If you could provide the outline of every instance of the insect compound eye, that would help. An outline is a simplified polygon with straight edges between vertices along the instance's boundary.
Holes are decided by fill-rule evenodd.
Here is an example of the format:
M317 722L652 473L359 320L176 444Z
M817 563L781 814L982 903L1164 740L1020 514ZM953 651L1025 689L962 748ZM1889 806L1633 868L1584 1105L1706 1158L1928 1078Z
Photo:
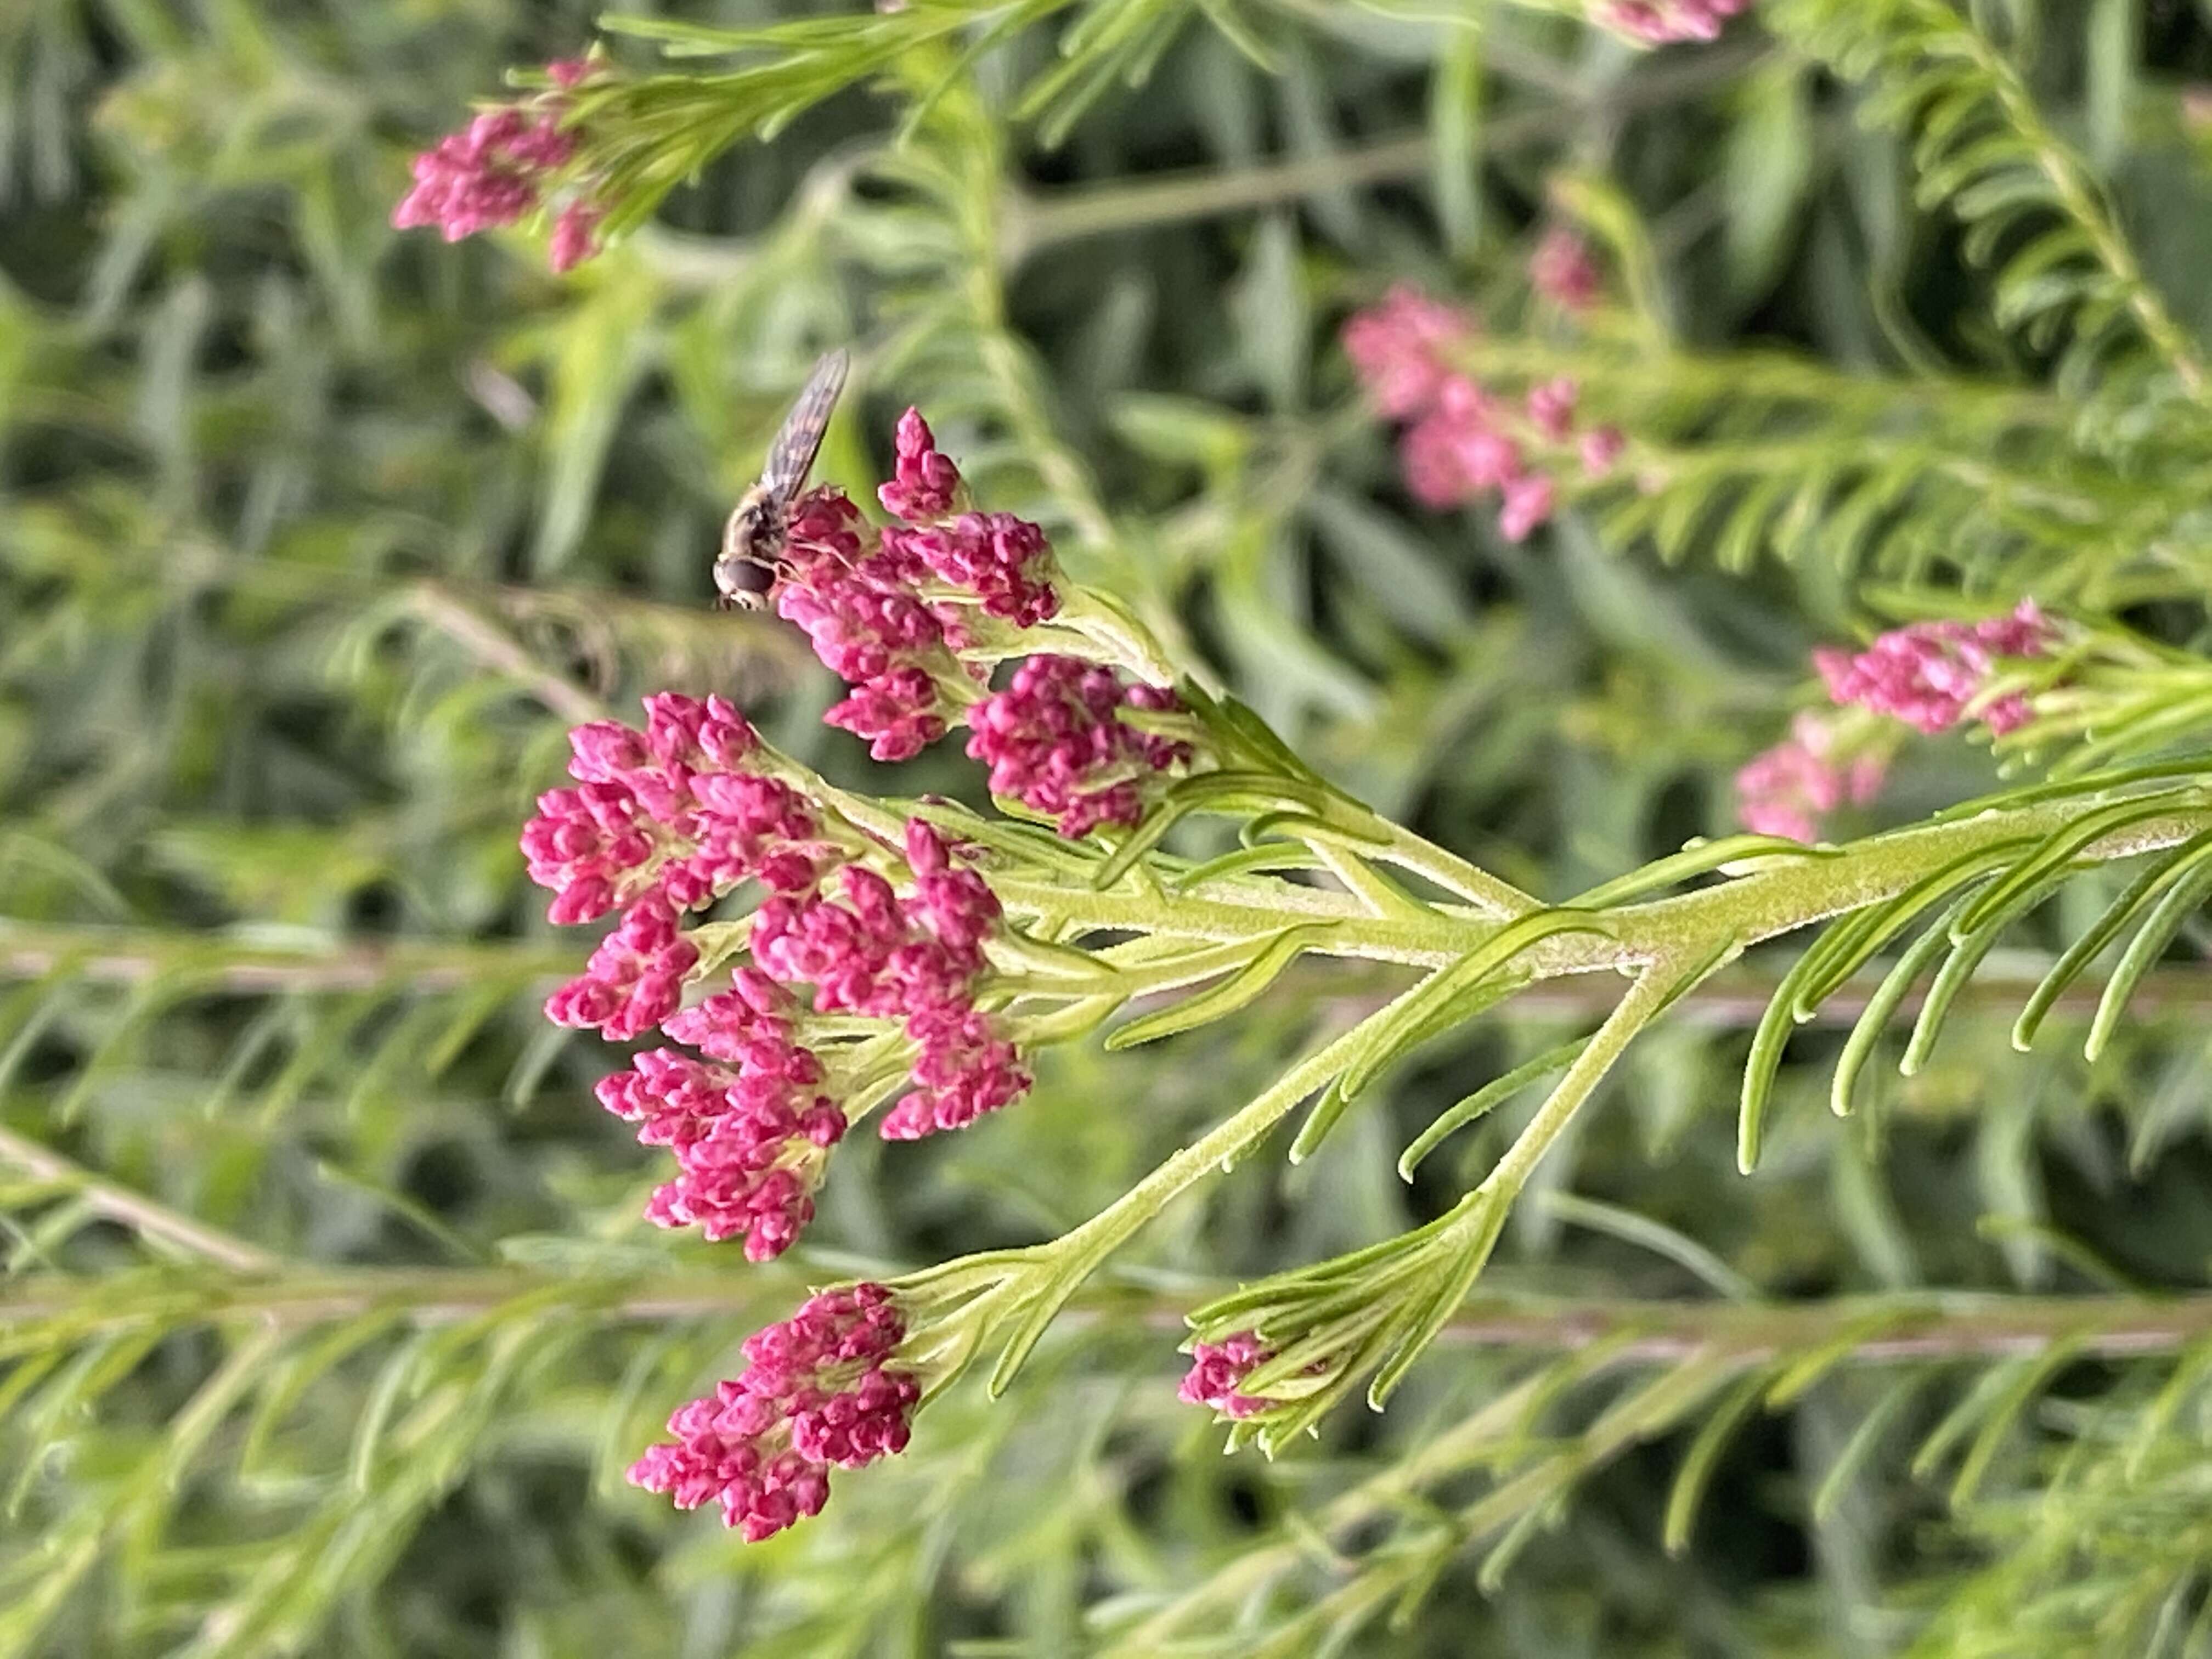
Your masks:
M774 571L757 561L744 557L726 557L716 560L713 568L714 584L723 598L738 603L757 599L767 592L774 580Z

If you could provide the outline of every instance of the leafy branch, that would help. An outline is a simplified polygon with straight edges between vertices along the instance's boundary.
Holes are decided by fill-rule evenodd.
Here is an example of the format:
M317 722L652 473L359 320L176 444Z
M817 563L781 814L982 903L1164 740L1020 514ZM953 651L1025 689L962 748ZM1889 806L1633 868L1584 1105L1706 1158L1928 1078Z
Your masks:
M2024 328L2038 343L2052 344L2063 328L2070 333L2069 380L2084 390L2120 324L2131 322L2190 397L2201 402L2211 389L2200 349L2149 283L2085 161L2049 128L2019 72L1984 33L1944 0L1773 0L1761 13L1775 33L1849 79L1875 82L1868 118L1913 134L1920 199L1953 210L1968 227L1968 255L1990 260L2010 240L1998 273L1993 309L2001 324Z
M1271 1404L1248 1422L1269 1451L1279 1450L1378 1366L1369 1395L1378 1406L1466 1296L1529 1176L1632 1041L1688 989L1759 941L1838 917L1784 980L1754 1038L1745 1078L1739 1157L1747 1173L1757 1162L1775 1072L1787 1034L1897 934L1931 909L1953 906L1874 993L1838 1066L1836 1104L1848 1109L1851 1082L1912 978L1948 949L1905 1057L1908 1068L1923 1057L1954 996L2001 933L2081 867L2160 854L2095 931L2048 973L2037 995L2055 996L2120 927L2150 908L2092 1024L2091 1051L2101 1047L2133 986L2212 884L2212 798L2185 766L2046 787L1958 809L1940 820L1841 848L1803 849L1751 836L1681 854L1569 902L1480 921L1433 904L1360 916L1354 902L1238 875L1185 896L1135 886L1138 868L1091 896L1000 879L1010 913L1038 916L1061 936L1104 930L1249 945L1284 936L1273 915L1297 894L1304 934L1286 946L1428 967L1426 977L1297 1063L1256 1099L1169 1159L1093 1219L1048 1245L932 1270L921 1283L981 1286L979 1303L1011 1326L994 1372L994 1389L1006 1386L1058 1309L1124 1241L1212 1170L1237 1163L1301 1103L1319 1097L1291 1156L1308 1158L1379 1076L1424 1040L1540 979L1601 972L1628 975L1632 985L1594 1035L1552 1058L1560 1079L1479 1188L1431 1225L1335 1261L1292 1270L1198 1310L1193 1321L1208 1338L1249 1328L1273 1354L1243 1385ZM1648 895L1739 862L1752 872L1714 886L1656 899ZM1502 1097L1492 1090L1439 1121L1456 1125ZM2032 1037L2039 1005L2032 995L2020 1041Z

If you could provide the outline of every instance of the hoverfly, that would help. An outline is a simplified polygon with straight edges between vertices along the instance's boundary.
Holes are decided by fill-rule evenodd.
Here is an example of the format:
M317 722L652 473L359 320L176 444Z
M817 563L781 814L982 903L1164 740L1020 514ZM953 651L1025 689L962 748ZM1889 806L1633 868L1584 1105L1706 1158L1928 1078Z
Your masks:
M805 486L847 377L848 361L846 351L836 349L820 358L771 446L759 481L745 492L727 520L720 552L712 569L720 608L762 609L780 566L791 506Z

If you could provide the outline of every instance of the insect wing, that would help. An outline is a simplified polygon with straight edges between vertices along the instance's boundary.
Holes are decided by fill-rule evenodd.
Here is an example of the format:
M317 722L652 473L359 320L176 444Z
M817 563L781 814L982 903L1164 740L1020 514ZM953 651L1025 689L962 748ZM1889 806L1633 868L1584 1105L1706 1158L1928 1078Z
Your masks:
M779 508L787 506L804 486L818 453L848 374L848 355L840 349L825 355L817 365L769 450L762 478L771 502Z

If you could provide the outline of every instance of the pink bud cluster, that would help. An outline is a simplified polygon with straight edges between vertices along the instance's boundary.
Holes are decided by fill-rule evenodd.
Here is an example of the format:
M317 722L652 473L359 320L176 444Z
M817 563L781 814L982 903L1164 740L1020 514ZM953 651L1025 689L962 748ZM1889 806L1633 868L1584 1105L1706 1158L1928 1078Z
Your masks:
M396 228L436 227L449 242L519 222L537 210L555 178L575 156L575 135L562 125L567 100L556 92L523 104L489 110L414 159L412 187L394 210L391 222ZM597 252L596 232L605 209L586 198L569 203L556 218L550 252L552 270L563 273ZM595 67L586 58L550 63L546 71L564 93L587 77Z
M869 532L851 501L832 488L817 489L796 503L787 532L784 566L774 591L776 610L806 632L818 657L854 689L824 716L828 722L868 739L875 759L908 759L945 732L947 686L965 687L974 678L955 654L973 643L975 613L1024 629L1048 620L1060 609L1048 544L1040 526L1007 513L953 512L963 483L955 464L938 449L927 422L910 408L898 423L894 478L878 491L883 506L901 521Z
M667 1018L666 1032L729 1066L703 1063L670 1048L639 1054L634 1070L613 1074L598 1085L598 1098L614 1115L637 1124L641 1144L670 1147L678 1161L678 1177L658 1188L647 1209L647 1218L666 1228L697 1224L709 1242L742 1237L749 1261L769 1261L788 1248L813 1217L812 1199L832 1147L848 1127L843 1114L821 1090L824 1072L818 1058L793 1038L789 994L752 969L738 969L732 988Z
M1754 757L1737 772L1735 781L1741 823L1750 831L1812 843L1819 838L1820 818L1847 803L1863 805L1877 797L1883 784L1886 768L1879 755L1866 754L1847 760L1835 754L1837 736L1831 720L1808 711L1796 717L1790 738Z
M1595 307L1601 294L1601 283L1599 271L1583 239L1565 226L1555 225L1544 233L1529 260L1530 283L1540 295L1565 311L1582 312Z
M750 1543L764 1540L820 1511L829 1496L830 1468L856 1468L905 1449L921 1388L915 1374L890 1365L907 1329L888 1287L866 1283L811 1297L790 1320L753 1334L742 1346L749 1365L739 1377L720 1382L714 1394L682 1406L667 1421L675 1441L653 1445L628 1471L632 1484L670 1497L679 1510L719 1501L726 1522Z
M823 893L769 898L756 913L750 939L753 959L763 973L782 984L810 986L817 1011L899 1018L919 1048L908 1076L915 1087L887 1112L878 1132L887 1139L908 1139L962 1127L1019 1098L1032 1084L1013 1044L997 1035L973 998L986 966L981 945L999 924L1000 905L981 877L952 864L945 841L925 822L915 818L905 828L905 848L916 890L904 898L875 872L848 865L841 873L842 902Z
M1999 737L2026 723L2033 713L2026 695L2014 692L1977 704L1999 660L2045 656L2057 639L2057 629L2030 599L2008 614L1973 623L1940 621L1916 623L1881 634L1863 652L1822 647L1813 659L1834 703L1898 719L1929 735L1948 729L1972 715ZM1798 715L1789 739L1747 763L1735 778L1740 821L1749 830L1809 842L1816 838L1819 817L1847 802L1863 804L1879 793L1886 766L1878 756L1864 754L1848 760L1838 754L1834 720L1808 713Z
M1381 414L1394 419L1413 419L1426 412L1437 401L1452 374L1445 358L1448 352L1474 338L1475 329L1466 315L1406 283L1395 284L1379 303L1354 313L1341 329L1341 343L1370 400Z
M1929 734L1942 731L1963 720L2000 659L2041 657L2055 641L2056 632L2033 600L2025 600L2009 615L1972 623L1953 621L1920 623L1885 633L1858 654L1828 647L1814 651L1814 660L1834 702L1856 705L1898 718ZM1974 708L1974 716L1999 737L2026 722L2031 713L2026 696L2014 692Z
M1655 46L1688 41L1710 41L1717 38L1726 20L1745 10L1750 0L1602 0L1593 11L1594 21L1643 44Z
M1507 540L1520 543L1550 518L1557 502L1554 474L1531 464L1529 449L1559 451L1574 440L1577 387L1571 380L1559 379L1532 387L1519 405L1494 395L1449 365L1450 352L1475 335L1471 321L1407 286L1399 285L1378 304L1350 318L1341 335L1348 357L1382 413L1408 422L1400 442L1401 463L1408 488L1425 504L1437 509L1463 505L1495 494L1500 501L1498 528ZM1623 444L1618 430L1602 426L1583 433L1575 446L1585 471L1595 477L1610 469Z
M1046 654L1029 658L1018 667L1006 687L969 709L968 756L988 765L991 793L1055 816L1060 835L1079 838L1101 824L1135 825L1144 814L1146 782L1193 757L1190 744L1139 730L1118 718L1122 708L1165 712L1179 711L1182 704L1170 690L1144 684L1125 685L1112 670L1066 656Z
M807 799L787 784L744 769L758 742L744 717L719 696L701 701L672 693L647 696L644 733L615 721L592 722L572 731L570 772L578 786L544 793L520 840L532 879L556 893L548 915L561 925L589 921L623 905L624 920L595 951L583 976L558 990L546 1006L549 1018L563 1025L600 1029L608 1040L627 1040L649 1030L675 1012L683 977L696 962L696 951L681 934L680 917L755 878L776 892L805 891L817 879L816 819Z
M919 818L907 824L902 841L913 889L903 896L884 875L845 856L799 790L754 769L758 740L738 713L719 697L649 696L647 730L596 721L572 732L574 788L548 792L521 840L533 877L555 890L554 919L582 921L627 905L580 977L553 994L546 1011L554 1022L625 1041L659 1026L708 1059L659 1048L599 1086L603 1104L638 1127L640 1141L673 1151L679 1175L656 1192L647 1214L662 1226L698 1224L711 1241L743 1237L749 1258L768 1260L787 1248L810 1220L829 1151L846 1133L847 1117L823 1091L824 1064L796 1035L805 1013L790 988L810 988L812 1012L898 1020L916 1047L907 1093L884 1116L880 1133L896 1140L963 1127L1020 1098L1032 1082L1017 1051L975 1000L1001 907L980 875L955 865L945 838ZM681 1009L683 986L700 961L682 918L750 878L766 890L747 931L752 965L737 969L729 989Z
M628 1041L652 1029L678 1009L684 977L698 961L697 950L681 932L677 912L657 893L639 900L625 912L620 925L602 940L587 961L586 974L557 989L545 1004L545 1014L555 1024L578 1029L599 1029L608 1041Z
M1230 1419L1243 1419L1267 1409L1274 1402L1238 1392L1239 1385L1256 1367L1274 1356L1261 1345L1255 1333L1246 1331L1230 1335L1220 1344L1196 1343L1192 1349L1193 1365L1179 1386L1178 1397L1186 1403L1206 1406Z

